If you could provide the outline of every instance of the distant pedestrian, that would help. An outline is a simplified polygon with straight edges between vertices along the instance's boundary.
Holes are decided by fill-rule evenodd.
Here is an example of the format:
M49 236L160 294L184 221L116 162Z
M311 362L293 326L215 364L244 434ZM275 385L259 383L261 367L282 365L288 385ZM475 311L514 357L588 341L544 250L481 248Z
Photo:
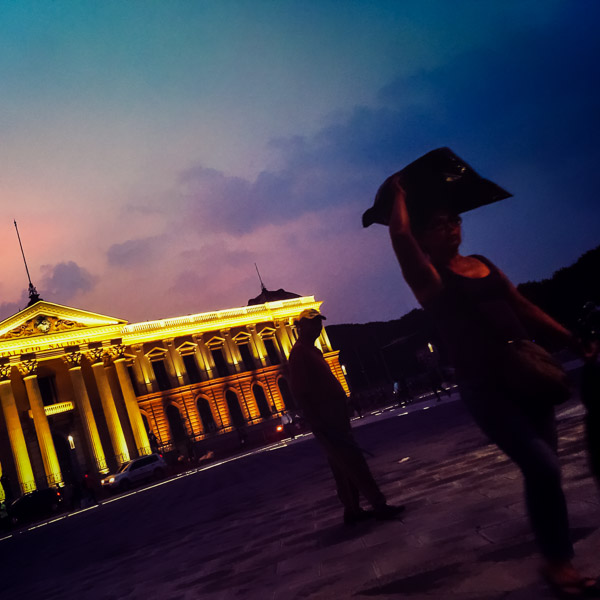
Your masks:
M418 196L414 182L406 182L398 173L385 183L393 190L394 200L389 226L391 240L405 279L420 303L434 318L452 356L462 398L479 426L520 468L524 477L527 507L532 527L545 562L541 572L558 598L600 597L600 587L596 579L583 577L572 564L573 552L557 454L557 437L552 397L564 401L567 390L559 367L544 350L532 343L528 328L563 345L577 346L572 334L520 294L501 271L484 257L459 255L461 236L461 219L455 204L457 196ZM545 393L540 393L541 386L527 385L528 366L539 359L549 377ZM442 174L442 186L458 182L469 169L464 164L454 177L451 163ZM407 193L413 193L421 202L407 206ZM428 174L429 182L436 176Z
M86 471L81 481L81 506L83 507L98 504L92 480L89 471Z
M281 414L280 421L282 426L287 436L291 438L291 439L295 439L294 430L293 418L290 412L285 411Z
M150 446L152 453L157 453L158 451L158 441L156 436L151 430L148 434L148 438Z
M345 524L352 525L371 516L381 520L394 519L405 507L388 505L372 475L361 450L354 440L349 419L346 393L333 373L320 350L314 345L321 332L323 316L315 308L302 311L297 322L298 338L291 351L289 359L292 392L300 405L316 439L326 453L336 484L338 497L344 508L343 520ZM373 513L361 509L359 494L363 495L373 508Z
M451 395L449 389L444 388L443 383L443 379L441 373L437 369L429 370L429 376L430 386L437 400L437 402L441 402L440 391L445 393L449 398Z
M353 413L360 418L364 417L363 416L363 412L360 395L358 392L351 392L349 400L349 404L352 409Z

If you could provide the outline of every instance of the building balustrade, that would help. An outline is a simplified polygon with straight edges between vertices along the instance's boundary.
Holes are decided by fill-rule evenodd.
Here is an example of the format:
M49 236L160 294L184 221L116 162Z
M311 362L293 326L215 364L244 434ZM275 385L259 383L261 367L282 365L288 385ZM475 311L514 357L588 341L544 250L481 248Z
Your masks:
M69 401L54 404L44 407L45 416L49 416L71 411L75 409L73 402ZM32 410L28 410L29 418L33 418Z

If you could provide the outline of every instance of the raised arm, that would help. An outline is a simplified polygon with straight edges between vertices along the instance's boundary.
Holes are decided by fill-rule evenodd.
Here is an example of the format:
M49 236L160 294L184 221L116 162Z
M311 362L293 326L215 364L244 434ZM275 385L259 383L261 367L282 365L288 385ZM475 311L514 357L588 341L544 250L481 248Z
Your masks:
M395 198L390 220L389 229L391 241L405 280L422 306L441 292L443 285L439 274L427 256L420 247L411 230L409 216L405 200L405 193L398 178L391 181L395 191Z
M567 346L578 352L582 352L582 348L573 334L549 315L536 305L523 296L502 271L498 270L510 292L510 297L513 307L518 315L533 333L541 336L549 342L562 346Z

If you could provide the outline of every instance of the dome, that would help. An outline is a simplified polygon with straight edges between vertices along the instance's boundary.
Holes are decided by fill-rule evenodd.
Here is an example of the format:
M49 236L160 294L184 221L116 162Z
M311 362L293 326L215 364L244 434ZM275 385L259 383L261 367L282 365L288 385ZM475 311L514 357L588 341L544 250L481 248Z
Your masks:
M292 299L302 297L295 293L289 292L281 288L277 290L268 290L263 284L261 292L258 296L249 300L247 304L249 306L263 304L268 302L272 302Z

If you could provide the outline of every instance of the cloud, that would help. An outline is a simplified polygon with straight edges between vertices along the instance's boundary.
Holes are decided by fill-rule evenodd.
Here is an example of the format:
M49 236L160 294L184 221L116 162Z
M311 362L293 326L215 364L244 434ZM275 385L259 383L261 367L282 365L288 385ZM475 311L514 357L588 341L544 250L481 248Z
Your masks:
M27 305L29 301L28 295L26 291L24 290L21 295L20 299L15 302L4 302L0 304L0 319L5 319L11 316L24 309Z
M91 291L96 284L97 278L88 272L85 268L81 267L72 261L58 263L55 265L44 265L41 267L42 271L42 278L41 285L38 291L43 298L53 302L62 303L66 303L70 301L79 294Z
M110 246L107 252L107 257L109 265L113 266L134 268L137 267L149 266L155 261L161 250L165 242L165 238L160 236L149 237L129 240Z
M563 169L566 162L577 171L585 171L581 166L596 164L600 155L598 136L600 132L600 66L591 58L600 55L600 38L595 34L593 18L582 19L581 12L570 8L558 13L553 25L544 29L518 29L492 47L478 46L431 70L397 78L378 92L373 106L358 106L342 118L338 116L312 137L295 136L273 140L270 148L279 153L280 169L262 172L253 183L200 167L191 168L182 175L192 213L198 221L218 230L248 232L265 221L285 222L309 211L319 211L323 207L354 202L368 204L378 183L388 174L433 147L449 145L483 168L498 173L519 171L524 165L570 177Z
M315 135L273 139L270 150L278 153L278 168L263 171L253 182L199 166L188 169L181 176L184 201L180 205L180 226L196 228L200 233L242 236L245 240L271 223L289 233L280 237L284 244L293 236L302 236L296 227L306 215L326 215L328 209L347 207L357 223L335 220L326 224L340 233L342 225L359 228L360 213L370 205L378 185L389 174L432 148L448 144L482 173L514 192L517 198L476 213L474 227L478 231L466 239L485 242L479 249L505 254L515 267L512 275L518 279L536 277L535 270L555 268L597 243L597 235L588 225L600 215L596 191L589 180L600 160L600 111L600 66L591 58L600 54L600 38L595 34L593 20L565 7L547 27L528 30L524 25L491 46L483 43L431 69L398 77L374 94L372 106L358 106L344 115L336 115ZM505 240L510 230L514 255L529 256L529 261L513 261ZM537 237L538 249L531 248L533 224L542 232ZM564 199L569 198L569 219L555 219L556 213L567 210ZM499 215L492 223L487 214ZM383 279L385 271L374 267ZM354 266L355 277L363 276Z
M182 169L174 188L161 199L154 224L146 236L112 245L107 254L109 266L118 266L121 281L128 281L133 294L153 298L147 309L173 315L242 305L259 290L253 263L257 262L267 286L323 298L334 321L394 318L413 308L415 299L403 283L384 229L377 227L362 231L359 216L371 203L376 188L387 175L434 147L449 145L481 172L515 193L516 198L466 215L465 250L487 254L507 268L515 282L547 275L597 243L596 223L600 219L599 202L590 180L600 159L597 140L600 129L600 79L594 57L600 53L600 40L593 29L593 18L582 24L582 16L567 8L546 30L516 27L511 34L446 59L442 52L434 68L396 77L374 94L371 103L330 117L316 134L274 138L268 148L277 158L253 180L236 177L197 163ZM166 294L156 295L157 275ZM569 218L555 218L560 210Z

